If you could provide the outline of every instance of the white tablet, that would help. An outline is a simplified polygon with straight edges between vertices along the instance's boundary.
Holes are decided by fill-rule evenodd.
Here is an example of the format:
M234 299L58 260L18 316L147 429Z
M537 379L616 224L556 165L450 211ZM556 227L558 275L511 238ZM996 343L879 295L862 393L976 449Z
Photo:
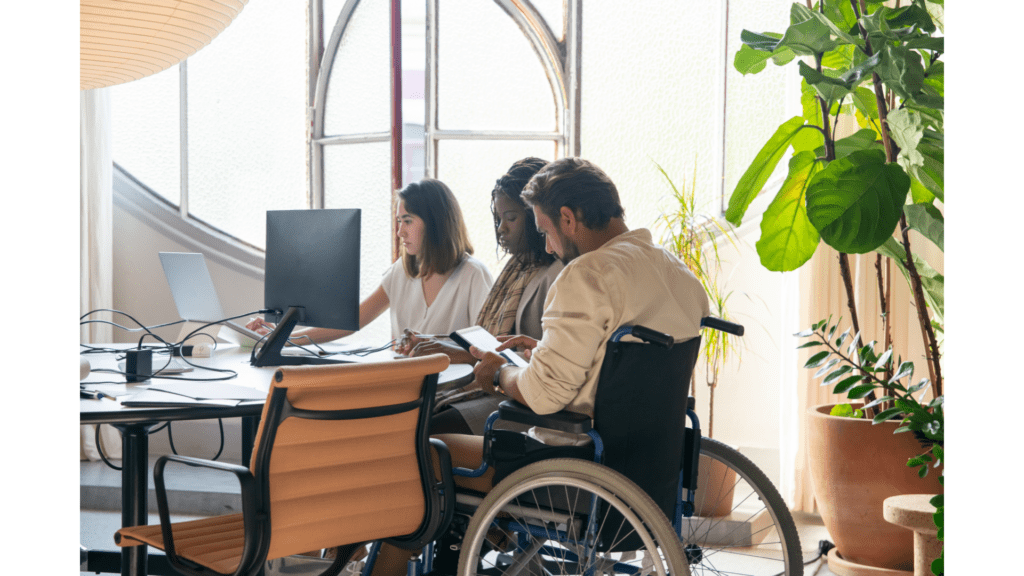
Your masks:
M491 334L486 330L479 326L474 326L454 331L449 335L454 341L467 350L469 350L470 346L475 346L481 350L494 352L501 356L518 367L524 367L528 366L528 362L510 349L498 352L496 349L501 343Z

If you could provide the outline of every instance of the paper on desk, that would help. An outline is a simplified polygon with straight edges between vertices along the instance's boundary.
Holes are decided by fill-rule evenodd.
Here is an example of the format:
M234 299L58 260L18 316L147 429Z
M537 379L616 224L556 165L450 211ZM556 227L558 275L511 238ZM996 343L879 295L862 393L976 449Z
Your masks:
M199 400L232 400L236 401L253 400L266 400L267 392L249 387L220 382L199 382L178 381L174 382L161 382L150 386L148 390L156 390Z
M122 405L128 407L196 407L200 406L207 407L227 407L236 406L243 401L238 400L222 399L205 399L201 400L167 392L162 390L150 389L142 389L120 401Z

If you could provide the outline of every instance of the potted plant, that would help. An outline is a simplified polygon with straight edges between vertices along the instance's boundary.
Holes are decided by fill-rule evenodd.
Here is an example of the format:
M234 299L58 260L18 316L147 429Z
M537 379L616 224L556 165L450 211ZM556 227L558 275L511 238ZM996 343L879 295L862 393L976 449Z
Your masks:
M719 278L721 267L718 245L720 238L736 243L732 227L701 210L696 201L696 172L690 187L679 187L659 164L654 163L672 191L672 208L661 216L661 224L665 231L660 243L680 259L701 283L709 299L713 315L726 320L733 320L726 305L733 292L725 292ZM732 356L740 359L741 353L736 336L715 330L708 330L702 336L700 358L705 367L705 379L708 387L709 411L705 433L709 438L714 436L714 403L720 368ZM700 457L698 486L732 486L736 484L736 472L713 458ZM714 502L699 502L695 515L705 517L717 517L729 514L732 509L731 491ZM691 377L691 396L697 397L697 374L695 370Z
M792 5L789 27L782 33L743 31L733 65L744 74L761 72L769 60L778 66L795 62L801 76L803 113L783 123L752 161L731 196L725 218L735 226L790 148L789 174L763 216L757 249L762 265L771 271L793 271L809 260L822 240L836 250L848 304L849 328L835 340L838 325L824 320L800 335L815 338L808 346L826 346L808 361L834 390L864 403L837 409L854 415L858 409L871 420L846 418L851 422L876 422L874 432L885 426L914 432L930 443L926 449L909 434L881 433L890 438L911 441L898 457L912 466L941 464L942 402L941 342L943 319L943 277L915 252L910 232L914 231L942 251L944 219L938 204L944 201L944 146L942 1L913 0L907 5L886 6L881 0L810 0ZM889 321L893 303L887 282L896 273L906 278L926 351L927 379L910 385L912 366L894 357ZM882 343L863 343L848 254L875 253L882 324ZM847 464L857 453L873 455L869 461L852 467L877 476L893 467L878 464L883 455L864 446L866 432L840 432L855 443L837 456ZM844 491L815 484L815 494L841 555L858 556L853 543L839 541L827 497ZM901 533L889 539L876 532L867 541L873 552L891 540L910 554L909 536ZM860 130L837 139L839 120L855 120ZM942 491L939 485L918 485L916 492ZM825 461L824 452L812 453L811 465ZM840 445L822 441L820 451ZM876 516L883 523L880 504ZM934 568L941 574L941 558ZM932 400L920 400L928 392Z

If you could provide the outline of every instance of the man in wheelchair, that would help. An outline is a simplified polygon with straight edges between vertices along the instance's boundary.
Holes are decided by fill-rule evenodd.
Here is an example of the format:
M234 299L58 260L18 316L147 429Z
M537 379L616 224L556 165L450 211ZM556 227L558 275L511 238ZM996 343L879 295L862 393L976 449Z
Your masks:
M534 212L538 229L545 236L547 251L556 255L566 266L549 290L542 321L543 335L540 342L520 335L505 341L499 350L517 347L528 350L529 366L519 369L494 353L471 350L480 361L475 367L475 386L492 393L505 395L540 415L566 410L593 418L597 389L608 344L618 327L640 325L671 336L677 343L699 337L702 318L709 314L708 300L702 285L679 259L654 242L648 229L628 230L616 186L598 166L580 158L567 158L553 161L532 178L522 195ZM478 477L455 476L458 487L484 494L513 469L550 455L543 446L577 446L577 450L555 451L554 455L589 459L594 454L590 436L534 426L520 443L527 444L520 459L513 456L507 470L491 467ZM445 434L436 436L448 445L455 467L478 469L483 457L484 437ZM383 549L375 576L389 574L384 566L393 565L391 573L403 573L406 555ZM505 446L517 443L514 432L500 431ZM623 417L644 418L644 414L626 412ZM684 403L687 378L679 385ZM678 476L679 461L668 464ZM657 442L659 438L648 438L645 443ZM658 397L644 400L658 404ZM674 489L669 498L675 500Z

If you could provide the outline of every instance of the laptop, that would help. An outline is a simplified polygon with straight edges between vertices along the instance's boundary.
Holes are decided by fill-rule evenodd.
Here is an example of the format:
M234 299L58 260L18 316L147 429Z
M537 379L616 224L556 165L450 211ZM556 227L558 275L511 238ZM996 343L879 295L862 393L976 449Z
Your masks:
M242 337L238 343L244 346L251 346L264 337L235 321L225 321L225 316L204 258L202 253L184 253L160 252L159 257L180 318L186 321L178 340L180 340L204 324L215 322L227 327ZM221 331L218 324L202 331L216 338ZM225 336L226 340L236 340Z

